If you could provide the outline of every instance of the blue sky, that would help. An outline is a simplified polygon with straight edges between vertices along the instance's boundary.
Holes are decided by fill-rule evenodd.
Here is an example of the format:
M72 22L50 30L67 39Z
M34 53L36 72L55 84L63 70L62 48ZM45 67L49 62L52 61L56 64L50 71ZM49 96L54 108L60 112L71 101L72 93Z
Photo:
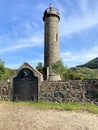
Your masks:
M60 47L60 56L63 60L64 64L69 67L72 67L81 64L83 64L94 58L98 57L98 0L52 0L54 1L48 0L15 0L0 0L0 58L4 61L5 65L6 66L10 68L17 68L21 66L24 62L28 62L29 63L33 66L35 67L39 61L44 63L43 56L44 58L44 24L42 20L43 14L46 8L48 8L49 4L52 3L54 7L56 7L59 11L61 19L60 20L59 25Z

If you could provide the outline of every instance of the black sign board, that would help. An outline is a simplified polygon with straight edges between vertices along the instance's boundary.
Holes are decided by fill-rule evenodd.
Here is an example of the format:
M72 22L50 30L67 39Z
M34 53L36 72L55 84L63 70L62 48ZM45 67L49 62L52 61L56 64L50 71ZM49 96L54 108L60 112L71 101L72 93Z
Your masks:
M18 74L14 79L13 77L13 87L12 92L13 94L12 93L13 97L13 101L37 101L38 99L38 77L35 77L33 73L30 69L26 68L24 68L20 70Z

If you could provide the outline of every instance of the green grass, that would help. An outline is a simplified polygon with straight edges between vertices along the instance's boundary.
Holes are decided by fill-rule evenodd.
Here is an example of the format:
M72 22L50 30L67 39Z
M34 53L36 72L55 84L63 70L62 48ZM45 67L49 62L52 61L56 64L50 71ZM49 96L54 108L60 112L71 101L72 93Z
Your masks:
M84 111L88 111L89 112L98 114L98 106L93 104L87 103L80 103L66 102L62 103L54 102L46 102L42 101L36 102L16 102L4 101L0 101L0 104L16 105L18 105L27 106L25 105L34 107L44 110L61 110L65 111L63 110L70 111L68 110L72 111L70 110L78 111L79 110Z

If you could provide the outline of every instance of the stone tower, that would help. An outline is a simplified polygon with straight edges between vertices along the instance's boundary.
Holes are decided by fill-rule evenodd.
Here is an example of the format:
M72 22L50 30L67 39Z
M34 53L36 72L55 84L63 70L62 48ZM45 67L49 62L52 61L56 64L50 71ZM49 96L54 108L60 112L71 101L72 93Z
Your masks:
M52 69L52 65L51 67L52 64L57 62L59 59L59 35L58 30L59 32L58 25L60 18L59 14L57 9L52 6L52 4L50 4L49 8L46 9L44 13L43 19L44 23L44 80L54 81L57 80L61 80L60 75L55 74Z

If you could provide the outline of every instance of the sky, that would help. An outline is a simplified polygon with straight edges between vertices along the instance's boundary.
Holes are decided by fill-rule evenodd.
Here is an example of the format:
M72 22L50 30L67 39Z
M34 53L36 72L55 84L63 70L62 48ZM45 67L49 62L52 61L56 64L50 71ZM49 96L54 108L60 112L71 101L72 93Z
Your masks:
M44 11L48 8L50 3L56 8L57 8L60 14L59 31L59 36L60 42L59 40L60 48L60 56L67 67L73 67L86 63L91 60L97 57L98 57L98 0L45 0L0 0L0 57L4 62L5 66L11 68L16 69L20 67L24 62L28 62L30 64L35 68L40 61L44 64L44 24L43 19L42 21Z

